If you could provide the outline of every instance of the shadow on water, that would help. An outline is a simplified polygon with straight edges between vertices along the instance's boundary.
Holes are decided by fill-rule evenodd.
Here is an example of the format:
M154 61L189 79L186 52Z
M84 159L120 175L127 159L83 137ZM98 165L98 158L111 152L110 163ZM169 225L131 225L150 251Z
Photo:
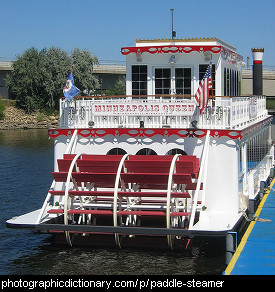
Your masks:
M27 255L24 255L12 261L9 268L11 274L28 274L51 275L206 275L221 274L223 270L224 256L220 254L207 257L199 252L196 248L187 252L177 252L150 250L116 249L118 248L85 248L57 246L51 244L50 238L45 238L36 249Z
M59 246L53 246L50 235L35 234L27 230L6 229L5 221L13 217L32 211L41 207L52 181L53 159L53 139L48 140L47 130L13 130L11 131L0 131L0 178L2 183L0 193L2 212L0 212L0 255L0 274L65 275L146 275L190 275L221 274L224 267L224 254L220 253L207 256L205 251L201 252L195 246L191 252L176 252L149 250L138 250L110 248L86 248Z

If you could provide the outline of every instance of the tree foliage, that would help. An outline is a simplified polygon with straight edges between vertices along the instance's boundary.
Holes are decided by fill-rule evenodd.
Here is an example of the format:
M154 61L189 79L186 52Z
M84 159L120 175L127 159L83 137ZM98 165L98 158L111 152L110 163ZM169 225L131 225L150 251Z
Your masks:
M57 108L59 97L63 95L63 89L73 66L74 72L75 85L82 91L82 94L91 94L92 91L99 87L99 84L96 76L92 74L92 69L93 65L98 63L98 59L92 55L92 53L86 50L75 49L70 56L64 50L54 47L47 49L45 48L40 51L34 48L27 49L23 54L18 56L15 62L13 62L13 71L7 76L6 83L9 90L16 100L18 106L22 108L27 112L31 112L36 109L49 108Z
M126 80L125 76L121 77L120 77L115 84L114 88L111 88L107 90L107 95L111 95L109 96L116 95L126 95Z
M0 120L3 120L5 116L4 112L5 108L5 107L1 98L0 99Z
M73 66L74 70L74 79L75 83L79 89L83 89L82 93L86 95L88 95L92 94L95 89L99 87L99 83L98 79L92 72L93 65L98 64L98 60L97 58L92 56L92 53L86 50L81 50L77 48L75 48L71 56Z

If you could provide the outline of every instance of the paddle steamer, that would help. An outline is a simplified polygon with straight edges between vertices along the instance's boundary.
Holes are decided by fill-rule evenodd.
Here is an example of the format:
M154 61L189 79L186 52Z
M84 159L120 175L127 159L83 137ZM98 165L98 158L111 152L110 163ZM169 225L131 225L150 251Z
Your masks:
M54 139L54 161L53 182L40 209L7 221L7 227L32 228L35 232L50 233L71 245L87 244L91 245L146 246L150 244L176 249L186 248L191 239L206 237L227 237L227 253L233 253L235 237L244 219L253 217L257 202L273 174L273 147L271 139L271 125L272 117L267 114L266 98L261 91L261 64L263 49L253 49L255 86L253 96L243 96L241 90L241 70L243 59L233 46L217 38L199 39L138 39L135 47L123 47L120 52L126 56L126 96L78 97L69 101L64 98L60 98L60 128L49 130L49 137ZM212 88L208 103L202 112L198 109L195 94L212 58Z

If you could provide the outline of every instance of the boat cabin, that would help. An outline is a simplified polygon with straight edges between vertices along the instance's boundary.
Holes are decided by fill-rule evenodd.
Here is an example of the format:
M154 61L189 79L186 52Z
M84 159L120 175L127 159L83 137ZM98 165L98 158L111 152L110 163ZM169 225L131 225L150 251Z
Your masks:
M212 59L213 96L241 96L241 68L243 57L236 53L236 48L225 42L217 38L193 38L191 39L156 39L152 40L138 39L135 47L125 47L121 49L122 54L126 56L126 62L127 66L126 75L126 94L130 96L143 96L147 95L151 96L172 95L182 95L191 96L195 94L210 62Z

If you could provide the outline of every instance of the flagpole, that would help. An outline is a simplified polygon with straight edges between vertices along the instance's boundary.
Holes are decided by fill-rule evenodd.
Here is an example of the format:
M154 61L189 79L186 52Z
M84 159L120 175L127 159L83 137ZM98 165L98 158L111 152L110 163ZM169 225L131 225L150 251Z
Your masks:
M74 96L75 110L75 114L77 112L76 103L76 96ZM74 67L72 64L72 75L74 81Z
M211 79L212 85L211 92L212 106L212 113L214 113L214 109L215 105L213 93L213 77L212 73L213 75L212 68L213 68L212 63L212 53L211 56Z

